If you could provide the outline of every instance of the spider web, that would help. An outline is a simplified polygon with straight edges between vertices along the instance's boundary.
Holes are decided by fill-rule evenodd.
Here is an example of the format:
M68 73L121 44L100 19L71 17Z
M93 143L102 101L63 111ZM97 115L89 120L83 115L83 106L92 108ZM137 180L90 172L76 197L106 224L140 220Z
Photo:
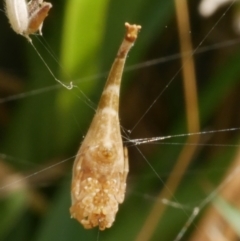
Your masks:
M187 126L184 113L185 109L182 87L180 82L182 65L178 63L181 53L167 49L168 55L155 50L161 48L157 42L149 52L149 56L145 57L143 62L127 66L124 73L120 112L124 142L130 153L130 172L125 203L121 205L114 226L108 231L99 234L99 240L110 240L112 233L119 235L122 231L121 227L127 226L131 227L130 239L140 233L154 205L158 204L167 207L154 230L152 240L177 240L183 235L192 236L195 230L201 230L201 226L193 219L217 196L221 196L224 189L231 182L235 183L239 172L238 166L231 167L231 163L235 163L237 159L238 144L237 139L240 127L236 116L235 121L217 121L227 115L230 104L236 105L231 99L228 92L221 102L223 106L223 114L219 105L208 109L213 115L201 123L201 130L197 133L187 133ZM22 203L29 206L39 213L44 212L46 206L53 196L61 196L58 192L53 195L47 193L56 189L57 182L65 182L58 189L63 189L70 184L70 167L77 149L76 141L75 146L69 149L71 154L59 151L58 155L51 153L46 157L42 156L38 163L21 157L13 147L11 152L2 149L2 181L0 191L3 200L15 190L28 193L35 202L26 204L30 200L23 198ZM216 39L202 47L202 40L209 40L211 35L218 34L226 19L225 15L230 13L229 9L225 9L218 19L201 36L195 52L184 53L189 56L194 54L198 76L199 93L203 93L204 98L208 97L207 89L211 87L206 80L213 73L205 73L206 64L201 64L202 59L207 58L212 59L211 53L219 49L227 56L228 52L234 52L239 42L238 38L232 38L216 41ZM89 76L74 81L80 88L66 94L78 104L82 102L86 112L82 109L83 115L89 115L89 121L97 105L97 96L88 97L82 84L92 82L94 86L104 83L106 72L93 76ZM45 87L31 88L27 91L1 98L1 105L24 102L33 106L39 101L38 97L60 89L59 84ZM196 148L191 157L191 166L185 171L184 176L174 193L166 183L169 177L173 175L172 170L180 156L183 148ZM72 126L83 137L87 130L87 124L80 121L74 113L69 113L71 121L67 126ZM84 231L80 234L88 237L84 240L96 240L96 230ZM188 136L200 136L200 140L196 142L189 142ZM132 219L127 217L129 212L138 217L131 226ZM129 76L135 76L129 85L123 84ZM160 196L162 190L166 190L170 199ZM209 230L210 234L221 235L218 230ZM166 26L164 34L168 33L168 28L173 28L173 23ZM193 26L192 38L199 34ZM130 55L137 50L137 42ZM210 103L202 103L207 110ZM173 219L178 225L170 225ZM167 57L156 58L154 54ZM46 139L46 144L55 145ZM53 126L57 118L50 121ZM46 117L53 114L46 111ZM77 224L71 224L75 227L82 228ZM37 155L41 155L41 146ZM222 66L221 60L217 68ZM41 121L49 122L48 118ZM57 159L48 161L51 157ZM173 50L176 50L176 46L172 46ZM47 105L51 99L47 98ZM140 211L141 217L136 214ZM170 35L163 38L174 37ZM216 57L212 61L218 61ZM212 117L216 111L216 117ZM185 240L185 236L181 239Z

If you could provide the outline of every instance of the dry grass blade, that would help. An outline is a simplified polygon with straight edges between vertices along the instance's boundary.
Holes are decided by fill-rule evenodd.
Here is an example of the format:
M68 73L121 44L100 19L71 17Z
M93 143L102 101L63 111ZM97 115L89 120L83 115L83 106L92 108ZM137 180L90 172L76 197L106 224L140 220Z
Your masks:
M194 65L193 56L185 56L184 53L190 51L188 52L192 52L192 48L191 39L189 35L190 31L189 19L187 3L185 0L181 1L176 0L175 3L180 42L180 47L182 55L182 65L181 69L183 72L183 82L185 93L186 113L188 122L188 130L190 133L199 132L199 119L197 97L197 93L195 71ZM169 178L165 184L165 188L161 191L158 197L158 200L162 200L164 198L171 199L181 180L186 170L189 165L196 150L197 145L193 146L186 145L182 150ZM138 241L149 240L152 236L158 223L162 216L167 206L157 202L156 202L147 218L143 227L136 240ZM193 136L189 136L187 142L192 143L197 143L199 138L197 134Z

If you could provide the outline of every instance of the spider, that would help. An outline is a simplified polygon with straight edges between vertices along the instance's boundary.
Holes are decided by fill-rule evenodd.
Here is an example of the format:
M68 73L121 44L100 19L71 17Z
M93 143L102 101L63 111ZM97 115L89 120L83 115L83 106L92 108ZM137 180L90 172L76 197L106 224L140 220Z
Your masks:
M118 112L119 106L119 97L121 78L126 58L128 53L135 41L138 33L141 27L137 25L131 25L126 22L126 34L115 59L105 86L95 115L85 138L74 161L72 183L71 189L72 205L70 208L71 217L76 219L87 229L99 226L100 231L111 227L115 219L116 214L118 210L118 205L124 201L126 186L126 181L129 169L127 148L123 146L120 129Z

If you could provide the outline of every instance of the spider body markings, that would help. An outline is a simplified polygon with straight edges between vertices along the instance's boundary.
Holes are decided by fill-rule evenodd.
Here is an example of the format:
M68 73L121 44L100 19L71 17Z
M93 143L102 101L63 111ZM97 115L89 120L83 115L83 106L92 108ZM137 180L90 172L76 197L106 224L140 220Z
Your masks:
M70 208L71 217L76 219L87 229L99 226L100 231L111 227L115 219L116 214L118 210L118 205L124 201L127 175L129 170L127 148L123 146L118 113L119 107L119 97L121 78L126 58L128 53L135 41L138 33L141 27L137 25L131 25L127 23L125 24L127 31L125 37L121 45L111 69L105 86L95 115L90 126L86 136L79 150L74 162L72 182L71 190L72 204Z

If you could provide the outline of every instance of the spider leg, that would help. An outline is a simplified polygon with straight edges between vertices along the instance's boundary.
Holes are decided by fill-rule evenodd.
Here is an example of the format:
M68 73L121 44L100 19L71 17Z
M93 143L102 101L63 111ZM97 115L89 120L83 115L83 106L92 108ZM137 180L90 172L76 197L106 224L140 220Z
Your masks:
M123 179L123 183L127 184L126 183L127 177L129 170L129 164L128 155L128 151L127 147L124 147L123 151L124 153L124 166Z
M126 147L125 146L123 150L124 154L124 164L123 173L119 174L121 175L120 178L120 185L119 192L116 198L119 203L122 203L124 200L126 188L126 183L127 177L129 170L128 152L128 151Z
M81 185L80 187L81 182L81 178L83 173L81 169L83 158L84 157L80 155L79 159L75 160L73 167L73 176L74 176L71 189L71 196L72 204L76 203L78 199L78 197L80 193Z

